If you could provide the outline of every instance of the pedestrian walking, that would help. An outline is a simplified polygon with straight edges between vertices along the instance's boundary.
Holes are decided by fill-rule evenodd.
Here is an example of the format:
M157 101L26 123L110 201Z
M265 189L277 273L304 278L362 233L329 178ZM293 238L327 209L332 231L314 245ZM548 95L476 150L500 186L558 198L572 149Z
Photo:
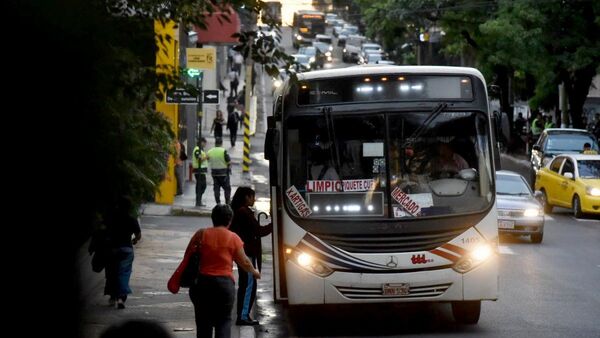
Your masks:
M241 238L244 243L244 251L254 267L261 271L262 263L262 254L261 237L269 235L272 231L272 223L265 226L261 226L254 216L254 211L250 208L254 205L255 199L255 191L248 187L239 187L235 193L231 204L234 214L231 229L234 232ZM257 288L257 282L251 273L246 272L242 269L238 269L239 277L239 282L237 294L237 316L236 325L259 325L258 321L250 317L250 312L255 301Z
M235 143L237 138L238 125L239 117L238 112L234 111L228 115L227 126L230 132L230 139L231 147L235 147Z
M193 253L197 252L200 256L199 275L194 284L190 287L189 296L194 306L195 319L197 330L197 338L209 338L213 336L213 328L215 338L227 338L231 336L231 315L235 294L235 280L233 274L233 260L242 269L252 275L253 279L260 279L260 272L254 268L249 259L244 253L243 243L239 236L228 229L234 214L229 205L217 205L212 210L211 216L213 228L198 230L191 239L184 254L183 262L189 261ZM180 287L179 283L183 269L178 268L169 281L168 288L172 293L177 293Z
M229 96L233 97L237 97L238 93L239 79L239 75L236 71L232 70L228 73L228 77L230 82L230 92Z
M213 180L213 185L216 204L220 204L220 191L222 187L225 195L225 203L230 204L231 185L230 187L230 164L231 160L229 155L226 150L222 146L222 138L216 138L215 143L215 147L212 148L207 152L208 162Z
M128 294L132 293L129 283L132 271L134 256L133 245L137 244L141 238L141 231L135 209L129 198L123 197L118 200L114 209L108 211L104 216L103 220L106 227L107 235L106 242L110 249L108 258L105 269L105 283L104 294L109 296L109 305L114 306L116 302L118 309L124 309Z
M241 76L241 71L242 65L244 61L244 58L240 53L236 52L233 56L233 63L234 61L233 70L235 70L239 76L240 74Z
M178 141L176 144L176 151L175 166L176 188L176 195L178 196L183 194L183 176L184 164L187 159L186 149L182 142Z
M226 122L223 116L223 112L221 110L217 110L216 115L214 119L209 133L213 133L214 130L214 135L215 139L220 138L222 138L223 134L223 126Z
M204 149L205 149L207 142L206 138L203 137L199 139L198 145L194 148L193 153L193 158L192 163L193 171L196 181L196 188L195 186L196 197L195 206L206 206L202 201L202 196L206 189L207 184L206 179L206 175L208 171L208 158Z

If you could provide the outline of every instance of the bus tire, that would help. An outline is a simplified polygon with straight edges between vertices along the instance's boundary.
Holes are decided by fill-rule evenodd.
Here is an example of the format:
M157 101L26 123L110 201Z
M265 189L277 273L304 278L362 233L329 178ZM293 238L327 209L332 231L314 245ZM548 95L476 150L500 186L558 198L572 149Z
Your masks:
M543 238L543 232L539 233L530 235L530 239L532 243L534 243L538 244L542 242Z
M479 319L481 310L481 301L456 301L452 303L452 311L455 321L459 323L464 324L472 325L477 323Z

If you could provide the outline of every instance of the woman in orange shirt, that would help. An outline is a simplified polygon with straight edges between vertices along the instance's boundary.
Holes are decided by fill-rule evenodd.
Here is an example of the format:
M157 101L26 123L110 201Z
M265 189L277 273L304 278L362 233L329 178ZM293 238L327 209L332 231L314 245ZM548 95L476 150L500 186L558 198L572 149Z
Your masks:
M197 337L212 337L213 327L215 331L215 337L231 337L231 315L235 294L235 280L233 274L233 260L237 263L240 268L252 274L255 278L260 279L260 272L253 267L251 262L245 254L242 241L239 236L228 229L233 217L233 210L227 205L218 205L213 208L211 216L214 227L197 231L188 244L183 261L189 260L190 256L196 251L200 253L200 260L199 275L195 284L190 287L189 295L194 307L197 330ZM170 281L168 287L171 292L177 293L179 289L179 280L171 278L177 282Z

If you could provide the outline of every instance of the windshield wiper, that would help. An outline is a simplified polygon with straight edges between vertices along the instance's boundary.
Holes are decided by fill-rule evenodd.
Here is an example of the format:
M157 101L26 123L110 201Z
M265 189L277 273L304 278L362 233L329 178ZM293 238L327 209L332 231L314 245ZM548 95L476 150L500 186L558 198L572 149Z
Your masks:
M403 149L412 144L426 129L447 107L447 103L443 102L437 105L434 109L418 128L406 139L403 145Z

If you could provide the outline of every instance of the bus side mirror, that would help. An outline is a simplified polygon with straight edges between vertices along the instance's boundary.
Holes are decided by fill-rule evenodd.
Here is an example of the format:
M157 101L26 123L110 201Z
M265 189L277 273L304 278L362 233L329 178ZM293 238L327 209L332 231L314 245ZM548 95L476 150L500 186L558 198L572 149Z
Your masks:
M265 159L270 161L276 159L278 154L279 146L279 132L277 129L269 128L266 134L264 148L264 155Z

